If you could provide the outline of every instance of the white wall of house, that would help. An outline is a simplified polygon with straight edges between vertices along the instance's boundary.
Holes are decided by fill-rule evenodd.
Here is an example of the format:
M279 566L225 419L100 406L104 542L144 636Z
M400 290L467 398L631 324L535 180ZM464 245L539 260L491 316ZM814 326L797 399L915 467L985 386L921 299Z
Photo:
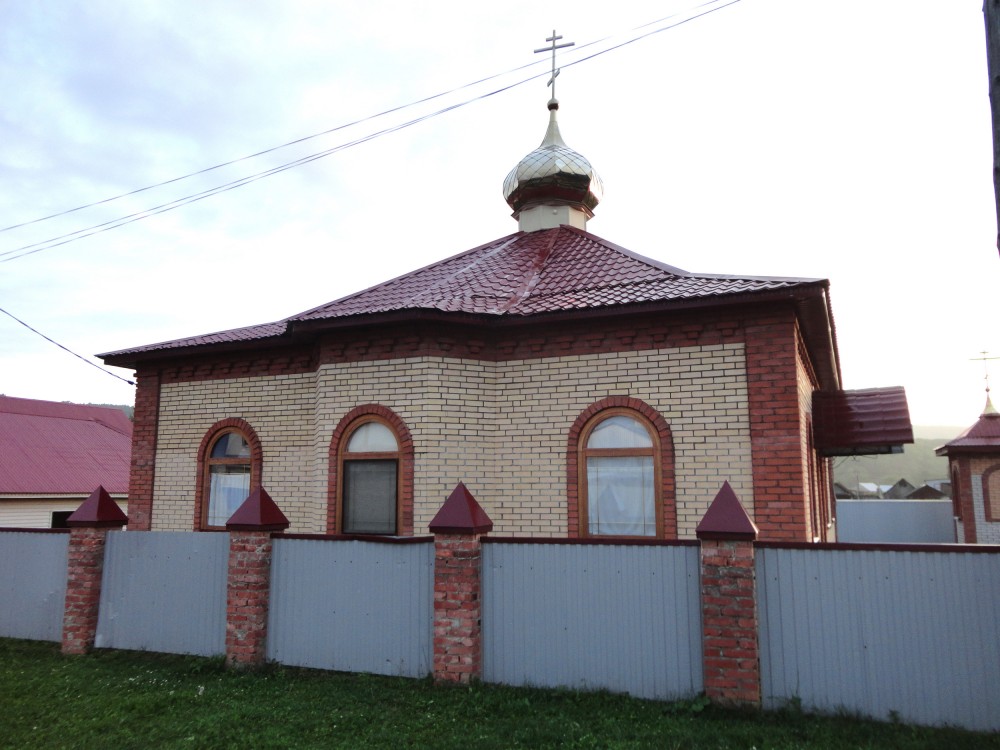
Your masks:
M88 495L70 495L48 496L38 495L28 496L0 495L0 527L21 528L52 528L52 512L73 512L87 499ZM111 495L123 511L127 514L127 499L125 495Z

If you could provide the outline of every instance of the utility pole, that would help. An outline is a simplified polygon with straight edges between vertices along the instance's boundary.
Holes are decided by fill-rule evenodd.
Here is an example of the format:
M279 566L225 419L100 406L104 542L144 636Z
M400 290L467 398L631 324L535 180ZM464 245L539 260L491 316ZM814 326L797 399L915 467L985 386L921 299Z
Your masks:
M992 118L993 148L993 177L998 227L997 247L1000 252L1000 0L984 0L983 10L986 30L987 62L989 81L989 94Z

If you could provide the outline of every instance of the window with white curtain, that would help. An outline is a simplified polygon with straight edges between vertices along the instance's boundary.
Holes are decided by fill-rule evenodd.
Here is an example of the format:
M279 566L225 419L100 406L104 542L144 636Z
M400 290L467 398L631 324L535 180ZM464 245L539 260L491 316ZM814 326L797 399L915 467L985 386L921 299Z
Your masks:
M223 528L229 519L250 494L251 474L252 469L250 447L245 437L237 431L229 431L221 434L213 443L206 460L206 475L207 487L204 493L208 500L203 505L203 528Z
M606 414L598 415L585 432L585 439L581 444L581 494L586 510L587 534L595 536L658 536L657 504L658 490L658 473L655 461L656 446L651 427L644 420L623 410L609 410Z

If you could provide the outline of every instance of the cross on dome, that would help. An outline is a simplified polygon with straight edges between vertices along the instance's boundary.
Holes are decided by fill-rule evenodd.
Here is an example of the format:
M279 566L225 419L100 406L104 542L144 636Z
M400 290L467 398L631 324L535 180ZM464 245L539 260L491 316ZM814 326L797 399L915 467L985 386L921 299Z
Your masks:
M533 53L545 52L551 50L552 56L552 69L551 76L546 85L552 87L551 97L551 101L558 104L555 94L555 78L560 74L560 69L556 68L556 50L569 47L574 46L576 42L569 42L561 44L555 44L564 37L557 35L554 29L551 37L545 39L546 42L550 42L552 46L535 49Z
M552 51L552 74L547 84L553 88L547 107L550 113L548 126L541 144L518 163L504 181L503 192L521 231L530 232L565 225L586 229L586 223L603 196L603 184L590 163L584 156L566 145L561 136L557 120L558 101L555 97L555 80L559 73L555 63L555 50L573 46L573 42L556 44L562 37L554 31L546 40L551 46L536 49L535 53Z
M996 410L992 403L990 393L990 375L988 362L1000 359L1000 357L990 357L988 351L981 351L982 356L977 358L972 358L972 361L982 361L984 364L984 374L986 397L986 406L984 410L984 414L995 413Z

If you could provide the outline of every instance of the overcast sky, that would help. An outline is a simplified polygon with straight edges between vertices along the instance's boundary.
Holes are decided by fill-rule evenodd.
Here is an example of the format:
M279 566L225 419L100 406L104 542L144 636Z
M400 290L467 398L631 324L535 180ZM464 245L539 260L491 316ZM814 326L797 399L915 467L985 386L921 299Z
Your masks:
M554 29L577 46L560 53L557 90L563 139L590 159L605 182L605 197L588 229L607 240L691 272L830 278L845 388L905 385L914 424L969 425L984 404L982 350L1000 356L990 120L981 0L843 0L833 3L780 0L628 2L434 2L40 0L0 4L0 228L26 222L214 166L456 88L446 96L192 178L0 234L0 307L93 362L95 353L276 320L516 231L500 190L506 173L541 141L546 124L548 55L532 53ZM0 315L0 394L53 400L132 403L135 391ZM190 205L34 254L20 249L163 204L344 144L471 99L465 106ZM582 58L659 28L665 30L588 60ZM670 29L671 24L713 7L715 11ZM478 98L536 75L541 77L485 98ZM994 383L1000 388L1000 361L993 363Z

